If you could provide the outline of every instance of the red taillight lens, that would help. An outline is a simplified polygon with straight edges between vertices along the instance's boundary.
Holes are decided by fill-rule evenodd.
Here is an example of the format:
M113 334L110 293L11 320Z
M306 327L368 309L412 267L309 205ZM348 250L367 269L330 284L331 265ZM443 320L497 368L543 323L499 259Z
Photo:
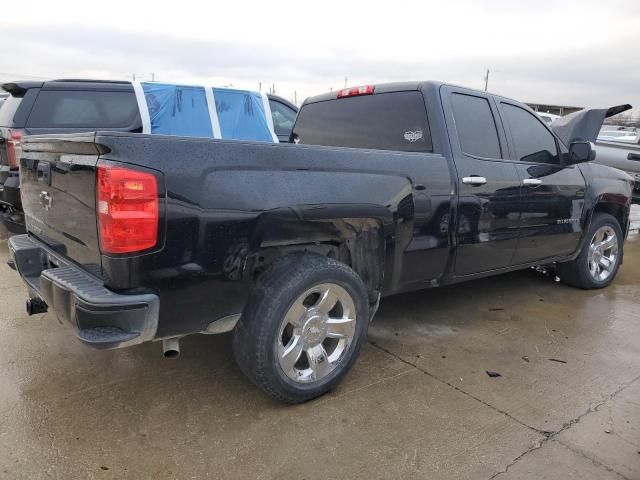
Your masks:
M365 95L373 94L375 86L370 85L362 86L343 89L338 91L337 98Z
M158 237L159 211L158 188L156 175L120 167L114 167L100 164L97 168L97 208L100 248L103 253L121 254L142 251L156 246Z
M22 130L9 129L8 133L9 135L7 140L8 162L10 168L15 169L19 167L19 161L22 151L21 146L22 134Z

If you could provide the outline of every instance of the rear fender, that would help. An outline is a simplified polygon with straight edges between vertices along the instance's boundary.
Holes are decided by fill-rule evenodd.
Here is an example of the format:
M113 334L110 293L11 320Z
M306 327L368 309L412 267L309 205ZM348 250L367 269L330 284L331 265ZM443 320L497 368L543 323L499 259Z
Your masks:
M259 271L265 268L274 258L297 251L307 251L336 258L350 265L359 275L367 287L372 303L376 302L381 291L384 274L386 244L394 239L394 214L388 208L374 205L330 205L308 205L297 207L292 207L266 212L259 217L251 244L252 258L249 264L252 271Z

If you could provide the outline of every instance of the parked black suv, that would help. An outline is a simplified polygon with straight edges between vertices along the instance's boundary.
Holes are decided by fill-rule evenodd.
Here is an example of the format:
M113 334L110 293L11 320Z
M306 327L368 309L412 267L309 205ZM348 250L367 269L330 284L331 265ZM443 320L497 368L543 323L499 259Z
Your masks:
M0 87L9 94L0 111L0 217L9 231L13 233L24 233L24 219L20 197L18 168L22 136L29 135L71 133L102 130L142 133L142 124L132 84L126 81L82 80L55 80L44 82L31 81L6 83ZM297 112L295 105L280 97L269 95L275 132L281 142L288 142Z

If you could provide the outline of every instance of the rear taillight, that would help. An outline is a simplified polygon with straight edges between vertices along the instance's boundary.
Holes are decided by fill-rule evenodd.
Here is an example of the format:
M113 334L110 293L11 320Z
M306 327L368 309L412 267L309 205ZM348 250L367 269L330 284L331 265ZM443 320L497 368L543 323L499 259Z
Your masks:
M21 143L22 137L22 130L10 129L8 131L7 147L8 157L8 163L11 169L17 169L19 166L20 157L22 153Z
M338 91L337 98L349 97L356 96L373 94L375 87L371 85L366 85L368 86L363 86L347 88Z
M112 254L118 254L138 252L152 248L157 244L158 236L159 214L158 183L155 175L148 173L130 169L100 164L97 168L97 187L96 192L99 237L101 253Z

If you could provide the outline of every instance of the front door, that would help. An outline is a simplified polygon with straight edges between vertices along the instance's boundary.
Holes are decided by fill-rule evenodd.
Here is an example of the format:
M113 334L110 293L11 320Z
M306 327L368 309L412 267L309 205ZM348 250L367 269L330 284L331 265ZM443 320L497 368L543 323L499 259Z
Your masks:
M569 255L575 251L582 236L582 215L584 207L585 181L578 167L574 166L563 167L561 161L556 140L544 123L533 114L519 106L502 101L499 107L512 146L511 151L522 187L520 237L513 261L514 265L537 261L560 255Z
M508 157L506 137L500 123L495 104L491 98L480 93L444 86L441 93L445 110L445 114L458 175L458 188L459 198L457 210L455 274L459 276L479 273L510 266L518 240L520 181L515 165Z

